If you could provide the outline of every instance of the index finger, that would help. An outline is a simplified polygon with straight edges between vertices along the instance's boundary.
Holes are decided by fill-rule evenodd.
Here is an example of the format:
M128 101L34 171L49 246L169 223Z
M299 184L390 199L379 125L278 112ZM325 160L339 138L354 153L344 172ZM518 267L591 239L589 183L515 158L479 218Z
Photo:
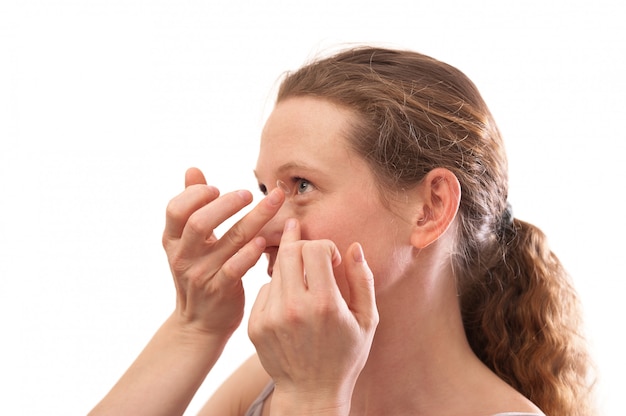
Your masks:
M241 219L234 224L216 243L213 252L220 264L222 264L256 236L267 223L278 211L284 201L284 193L280 188L276 188Z
M285 223L281 239L276 261L274 265L274 272L278 271L277 276L272 276L272 285L277 286L281 292L293 293L297 293L306 289L302 252L301 231L297 219L290 218Z

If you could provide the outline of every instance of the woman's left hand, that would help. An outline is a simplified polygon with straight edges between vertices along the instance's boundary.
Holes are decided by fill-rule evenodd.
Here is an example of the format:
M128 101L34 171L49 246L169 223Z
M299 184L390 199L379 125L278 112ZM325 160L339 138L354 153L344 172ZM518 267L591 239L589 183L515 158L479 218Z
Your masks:
M345 254L343 261L334 243L328 240L302 241L297 220L288 220L285 226L271 282L261 289L253 307L249 322L249 334L263 365L276 384L272 404L272 414L330 414L337 415L349 413L351 396L357 379L367 360L378 320L378 313L375 301L373 276L364 259L361 247L358 243L352 244ZM344 300L337 284L333 269L343 263L349 293Z

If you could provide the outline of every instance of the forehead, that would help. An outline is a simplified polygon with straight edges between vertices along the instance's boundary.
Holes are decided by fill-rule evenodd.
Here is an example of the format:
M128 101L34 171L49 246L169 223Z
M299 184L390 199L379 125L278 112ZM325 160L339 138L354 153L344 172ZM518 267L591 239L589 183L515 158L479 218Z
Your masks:
M353 113L348 109L325 100L312 97L294 97L282 101L278 103L269 117L262 132L259 157L257 166L259 170L287 162L309 165L313 164L318 165L334 166L339 163L346 163L345 158L352 159L358 156L349 148L346 138L355 117Z

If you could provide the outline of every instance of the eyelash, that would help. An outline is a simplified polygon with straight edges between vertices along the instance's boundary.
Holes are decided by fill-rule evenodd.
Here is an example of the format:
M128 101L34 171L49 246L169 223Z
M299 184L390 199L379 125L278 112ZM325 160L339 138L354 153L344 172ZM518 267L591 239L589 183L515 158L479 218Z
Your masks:
M311 182L305 178L296 176L291 178L291 181L296 189L296 194L301 195L308 192L308 187L309 187L313 186ZM267 195L268 191L267 186L263 184L259 184L259 189L263 195ZM307 189L302 192L300 192L300 188L299 187L303 184L301 183L306 183L307 185Z
M298 194L302 194L308 192L308 190L303 191L305 192L300 192L300 186L303 184L301 183L305 183L308 185L307 190L308 188L308 187L312 186L311 182L305 178L299 177L295 177L291 180L296 184L296 191Z

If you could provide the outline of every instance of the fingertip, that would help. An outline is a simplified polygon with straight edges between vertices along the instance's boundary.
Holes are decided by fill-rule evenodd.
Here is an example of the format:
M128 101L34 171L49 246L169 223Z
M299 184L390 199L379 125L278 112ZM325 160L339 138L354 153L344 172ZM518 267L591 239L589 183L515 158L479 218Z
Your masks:
M198 184L205 184L207 183L204 175L201 170L195 167L191 167L186 170L185 177L185 187Z
M265 238L258 236L260 237L256 237L253 241L256 246L260 249L263 250L266 248L266 242Z
M335 267L339 266L342 262L342 258L340 253L336 246L334 245L333 244L332 261L332 266Z
M218 188L214 186L210 185L206 185L206 186L210 193L214 194L215 196L216 197L220 195L220 192Z
M365 261L364 254L362 248L362 246L358 243L353 243L351 250L352 250L352 254L353 260L357 263L362 263Z
M294 218L287 218L284 224L282 234L280 237L280 241L279 245L282 246L297 242L301 239L301 235L300 226L298 220ZM279 248L279 252L281 251Z
M241 190L237 191L237 193L247 205L248 204L253 201L253 197L250 191L246 190Z
M297 220L294 218L290 218L286 220L284 228L284 232L287 232L296 228L297 224Z
M300 232L300 228L299 221L294 218L288 218L285 222L283 229L283 232L281 238L281 244L284 243L299 241L301 237Z
M267 200L270 206L275 207L279 206L284 202L285 198L285 194L283 190L277 187L273 189L267 197Z
M351 258L352 262L352 270L357 274L354 276L360 276L365 280L373 282L373 274L365 258L364 252L362 247L360 243L356 242L349 247L348 253Z
M365 259L361 245L355 242L349 248L349 267L346 268L346 275L348 283L350 286L350 308L355 311L358 311L363 318L368 316L372 318L371 323L377 322L377 315L374 276Z

